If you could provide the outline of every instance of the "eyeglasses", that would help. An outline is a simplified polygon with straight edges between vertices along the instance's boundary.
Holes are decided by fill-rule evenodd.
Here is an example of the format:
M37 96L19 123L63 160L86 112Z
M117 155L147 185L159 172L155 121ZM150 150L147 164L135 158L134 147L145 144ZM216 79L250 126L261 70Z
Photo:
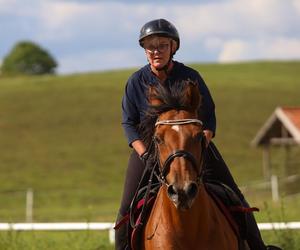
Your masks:
M152 44L148 44L147 46L147 43L144 47L146 51L152 54L156 53L154 52L156 51L162 53L166 51L169 47L169 44L165 43L160 43L162 44L159 44L156 46Z

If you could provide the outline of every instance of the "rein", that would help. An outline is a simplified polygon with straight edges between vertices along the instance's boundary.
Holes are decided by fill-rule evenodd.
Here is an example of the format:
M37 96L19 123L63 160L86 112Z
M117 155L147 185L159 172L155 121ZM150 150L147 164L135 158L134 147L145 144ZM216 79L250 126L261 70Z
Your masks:
M160 166L160 172L158 178L160 182L168 186L170 185L167 183L166 176L173 160L178 157L182 157L186 159L191 162L194 169L197 174L197 181L196 181L198 185L202 182L203 172L204 172L202 167L201 171L198 171L198 165L197 161L193 155L189 152L184 150L175 150L175 152L171 153L164 162L162 168L159 159L157 159L157 161ZM201 125L203 125L202 121L198 119L176 119L172 120L163 120L159 121L159 119L155 124L155 128L159 125L181 125L193 123L197 123ZM200 164L203 164L204 155L205 147L205 138L204 133L201 137L201 145L202 143L201 152L201 157ZM157 148L157 143L156 145L156 150Z

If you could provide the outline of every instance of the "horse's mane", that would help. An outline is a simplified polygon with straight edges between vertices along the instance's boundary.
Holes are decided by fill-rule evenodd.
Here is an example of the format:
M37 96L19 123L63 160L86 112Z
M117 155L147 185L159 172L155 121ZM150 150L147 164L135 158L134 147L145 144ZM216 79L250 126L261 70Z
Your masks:
M148 103L150 98L152 98L160 101L160 105L151 105L149 102L149 108L145 113L145 117L141 122L139 126L139 130L141 135L142 135L142 139L147 147L150 143L153 135L154 134L155 124L159 115L170 110L186 110L190 109L189 100L187 100L185 88L186 89L190 83L194 85L196 84L190 80L183 81L179 81L175 82L170 86L159 84L157 86L153 87L151 93L148 90Z

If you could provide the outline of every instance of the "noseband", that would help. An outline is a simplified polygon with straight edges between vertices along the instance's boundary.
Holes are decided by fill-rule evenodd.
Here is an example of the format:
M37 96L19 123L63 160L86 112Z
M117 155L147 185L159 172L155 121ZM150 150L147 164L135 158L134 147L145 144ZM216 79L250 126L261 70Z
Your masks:
M169 185L167 182L166 177L171 164L174 159L178 157L182 157L186 159L190 162L191 162L193 168L197 174L197 184L200 184L202 180L203 172L203 167L200 172L197 166L199 166L197 161L195 157L190 152L183 150L175 150L174 152L169 155L163 164L162 169L160 166L160 172L159 177L160 181L168 186ZM203 125L202 121L198 119L175 119L173 120L164 120L158 121L155 123L155 127L159 126L157 125L181 125L193 123L197 123L201 125ZM203 158L205 147L205 138L204 134L202 134L201 139L202 146L201 151L201 157L200 164L204 163L203 162ZM160 161L158 160L158 161L160 165Z

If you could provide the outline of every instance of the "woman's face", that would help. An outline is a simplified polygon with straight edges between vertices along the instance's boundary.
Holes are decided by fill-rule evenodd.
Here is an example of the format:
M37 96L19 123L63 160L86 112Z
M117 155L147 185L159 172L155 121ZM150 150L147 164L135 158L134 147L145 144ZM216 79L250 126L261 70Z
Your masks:
M171 42L172 39L166 37L162 37L155 36L151 37L145 38L143 45L146 55L147 59L151 66L155 69L161 69L168 63L171 53L171 48L172 44L176 44L176 42Z

